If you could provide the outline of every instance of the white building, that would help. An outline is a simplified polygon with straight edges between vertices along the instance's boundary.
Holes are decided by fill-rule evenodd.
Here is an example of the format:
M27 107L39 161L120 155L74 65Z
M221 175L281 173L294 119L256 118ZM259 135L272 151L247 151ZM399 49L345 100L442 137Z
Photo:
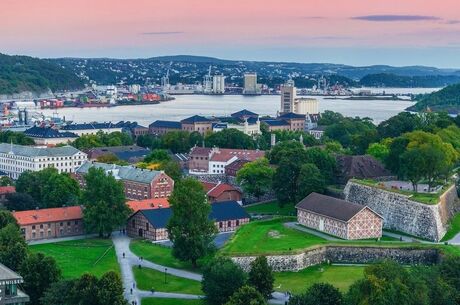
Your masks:
M294 102L294 107L293 112L297 114L301 114L305 115L312 114L318 114L319 112L319 102L317 99L311 98L296 98Z
M213 78L212 90L213 94L221 94L225 93L225 76L221 75L214 75Z
M138 84L133 84L129 86L129 92L133 94L138 94L140 92L141 86Z
M282 85L280 89L281 95L281 105L280 109L282 114L285 113L295 112L296 91L296 87L294 86L294 82L290 79L286 84Z
M49 167L53 167L57 169L59 173L74 173L87 159L87 155L79 150L70 146L47 148L1 143L0 146L0 170L4 172L13 179L17 179L24 171L39 171Z
M246 119L243 123L239 124L225 123L217 123L213 124L212 128L213 132L218 132L228 128L236 129L250 136L261 134L260 126L260 122L258 118L254 123L254 119L250 120Z
M102 133L122 132L126 125L124 122L113 123L109 122L101 123L93 122L95 123L80 123L65 125L60 128L66 131L71 132L79 136L96 134L100 131L104 132Z

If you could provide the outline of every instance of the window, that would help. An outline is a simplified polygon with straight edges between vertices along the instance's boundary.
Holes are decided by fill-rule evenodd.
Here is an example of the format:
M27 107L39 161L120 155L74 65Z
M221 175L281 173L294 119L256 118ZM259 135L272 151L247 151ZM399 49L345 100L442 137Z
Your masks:
M60 222L60 226L62 227L63 226L63 222Z
M34 225L32 225L32 230L35 230L36 228L36 226Z
M236 220L236 226L239 226L240 222L239 224L239 220Z
M71 224L71 222L69 220L67 223L67 226L70 226Z
M219 228L222 228L223 227L223 223L221 222L219 222Z
M146 226L146 231L149 231L149 224L147 221Z
M231 221L228 221L227 226L229 227L233 226L232 225Z
M132 222L132 228L135 228L135 219L133 219Z
M78 220L75 220L74 224L77 225L78 225L79 221L78 223Z
M43 224L40 224L40 229L43 229Z

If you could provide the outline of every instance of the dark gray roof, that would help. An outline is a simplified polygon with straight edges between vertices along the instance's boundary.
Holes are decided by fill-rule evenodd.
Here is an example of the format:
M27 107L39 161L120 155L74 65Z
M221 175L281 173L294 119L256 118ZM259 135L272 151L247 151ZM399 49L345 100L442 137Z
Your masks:
M263 122L270 126L289 126L289 123L287 121L283 120L272 119L270 120L264 120Z
M231 117L237 118L246 117L258 117L258 114L257 114L246 109L244 109L242 110L231 114Z
M205 117L197 115L194 115L194 116L187 118L181 121L181 123L191 124L200 122L210 122L211 120Z
M119 128L129 128L134 124L138 124L135 122L127 122L121 121L117 123L107 122L98 123L100 122L84 123L80 123L65 125L60 128L63 130L90 130L94 129L98 130L102 129Z
M216 222L234 220L248 218L250 217L244 209L235 201L225 201L221 202L211 203L211 212L208 218ZM172 211L171 208L162 208L158 209L141 210L137 213L142 213L153 227L158 228L165 228L169 221L172 215Z
M339 173L347 180L351 178L361 178L359 179L372 178L387 177L392 175L383 165L382 163L373 157L368 155L358 155L354 156L344 155L336 156Z
M82 153L81 151L71 146L56 147L42 148L31 146L15 145L14 143L13 145L5 143L0 143L0 153L9 153L12 151L13 154L21 156L33 157L37 157L44 156L44 157L69 156L74 155L78 153Z
M281 119L305 119L306 117L306 115L293 113L294 112L289 112L291 113L286 113L279 116L278 118Z
M10 281L14 280L18 282L18 283L22 283L23 281L23 280L21 276L2 264L0 264L0 287L2 284L2 282L6 281Z
M103 147L93 148L88 151L88 155L93 159L95 159L99 156L106 154L114 154L117 158L121 160L128 161L135 159L141 158L147 156L151 152L149 149L145 148L135 145L125 146Z
M74 133L65 131L63 132L59 132L58 130L48 127L39 127L35 126L31 128L30 128L25 131L24 130L24 135L34 138L76 138L79 136L75 134Z
M93 162L87 161L81 167L77 169L77 173L85 175L84 174L88 173L89 169L93 167L97 168L101 168L108 173L111 173L116 179L126 180L143 183L150 183L162 172L151 170L145 169L141 169L131 166L121 166L113 164L109 164L97 162Z
M312 193L305 198L296 205L297 209L305 210L339 220L347 222L359 212L367 207L365 206L353 203L340 199L316 193Z
M165 128L176 129L181 129L181 123L179 122L173 121L169 121L157 120L149 125L149 127Z

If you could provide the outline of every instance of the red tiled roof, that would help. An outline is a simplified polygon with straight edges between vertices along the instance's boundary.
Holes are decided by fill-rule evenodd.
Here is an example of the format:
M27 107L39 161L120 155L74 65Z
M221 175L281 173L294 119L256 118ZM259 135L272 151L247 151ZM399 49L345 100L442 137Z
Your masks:
M208 192L207 194L209 197L216 198L220 196L223 193L227 191L236 191L240 193L241 193L240 191L231 185L230 184L222 183L220 184L219 184Z
M217 184L208 182L203 182L203 181L201 182L206 192L208 192L213 189L213 188L217 186Z
M82 207L80 206L68 206L70 207L53 208L36 210L32 210L13 212L13 216L15 217L19 225L26 225L42 223L49 222L55 222L72 220L81 219L83 218Z
M16 191L14 186L0 186L0 195L5 194L11 193L15 193Z
M264 151L256 150L231 149L217 149L219 150L215 151L210 159L212 161L227 161L235 157L240 160L244 160L253 161L262 157L264 157L265 153Z
M161 207L162 208L169 208L169 203L167 199L168 198L156 198L154 199L150 199L138 200L128 201L126 204L135 212L139 211L140 210L157 209Z

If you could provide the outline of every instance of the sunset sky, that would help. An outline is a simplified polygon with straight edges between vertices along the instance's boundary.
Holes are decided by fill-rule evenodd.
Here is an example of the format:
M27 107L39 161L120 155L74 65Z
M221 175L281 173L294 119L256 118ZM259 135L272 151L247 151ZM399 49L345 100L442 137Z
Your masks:
M0 53L21 54L43 57L106 57L131 58L181 54L202 55L230 59L344 63L353 65L390 64L399 66L416 64L450 68L460 68L460 0L328 0L247 0L243 1L195 0L0 0Z

